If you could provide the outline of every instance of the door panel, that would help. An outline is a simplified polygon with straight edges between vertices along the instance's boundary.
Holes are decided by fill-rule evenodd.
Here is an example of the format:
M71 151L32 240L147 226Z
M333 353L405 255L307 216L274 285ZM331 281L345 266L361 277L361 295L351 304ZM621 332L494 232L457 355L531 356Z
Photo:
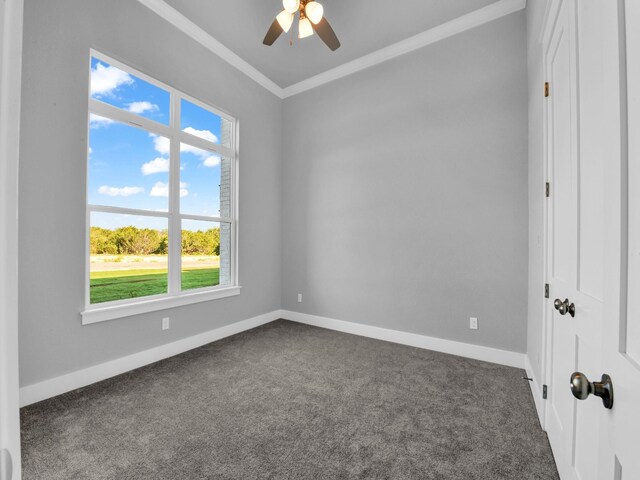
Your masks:
M563 1L558 10L554 29L546 53L546 70L550 85L550 96L547 103L548 169L552 187L549 208L549 229L550 283L552 297L560 298L575 289L577 267L574 261L577 244L577 237L575 225L576 207L572 194L574 181L573 173L575 158L572 151L573 131L575 127L575 118L572 114L573 81L572 80L572 44L567 3ZM573 402L554 387L562 384L567 371L571 371L576 363L578 339L570 325L556 310L552 310L549 328L550 336L550 348L547 429L557 460L564 459L558 465L560 472L567 469L573 455L571 441L575 423Z
M622 138L628 153L628 170L629 176L628 193L629 197L628 254L629 267L628 272L628 314L622 331L627 333L622 338L623 350L636 364L640 365L640 302L637 298L640 291L640 208L635 208L640 202L640 132L640 65L640 33L637 27L640 16L640 6L638 1L626 1L626 25L624 37L626 41L623 46L626 51L625 61L623 67L627 74L624 83L628 104L626 111L627 125L622 127L626 130ZM629 28L628 25L635 25L635 28Z
M600 2L577 0L576 5L576 12L578 51L579 140L578 144L579 152L579 256L578 289L583 293L601 302L603 298L604 209L603 205L604 189L602 176L603 160L603 149L601 137L602 92L603 88L601 74L602 63L601 59L602 49L600 36L596 34L600 20Z
M604 417L600 434L602 441L600 460L600 477L604 480L630 480L640 478L640 312L640 262L638 258L640 251L640 89L640 33L637 27L640 23L640 3L636 0L618 0L607 5L602 14L603 40L605 50L603 70L605 81L604 137L608 162L604 174L606 188L605 203L608 214L605 273L605 298L607 327L603 331L603 367L611 377L614 385L614 406Z
M571 284L576 271L574 262L575 248L575 230L574 226L575 212L575 207L572 194L573 174L573 166L571 161L552 162L552 196L558 200L552 204L553 231L559 233L552 236L553 242L552 249L553 253L552 270L555 280ZM571 124L569 120L571 115L570 48L568 26L561 22L558 26L553 39L549 70L552 88L552 94L555 101L550 103L551 119L550 144L552 157L571 160Z
M557 298L575 304L575 318L552 309L548 320L548 394L546 426L561 477L565 479L597 480L599 442L593 431L599 412L593 402L578 402L569 391L569 378L574 371L581 371L594 378L601 367L602 287L602 273L604 258L602 191L602 156L597 149L599 123L592 117L598 106L592 98L592 93L601 87L601 76L594 75L599 57L589 29L591 22L598 20L593 10L594 2L577 2L573 0L559 0L554 3L556 13L550 16L551 29L545 48L545 67L551 95L546 99L547 155L547 170L552 188L548 207L548 254L551 303Z

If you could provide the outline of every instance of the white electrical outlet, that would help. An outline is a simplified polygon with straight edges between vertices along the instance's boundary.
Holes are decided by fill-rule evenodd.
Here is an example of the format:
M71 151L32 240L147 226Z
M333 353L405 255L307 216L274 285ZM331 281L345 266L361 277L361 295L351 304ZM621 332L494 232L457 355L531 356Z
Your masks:
M476 330L478 329L478 319L475 317L470 317L470 327L468 328Z
M166 318L162 318L162 330L168 330L170 327L170 318L168 317L164 317Z
M298 295L298 300L297 300L300 304L302 301L302 295L300 292Z

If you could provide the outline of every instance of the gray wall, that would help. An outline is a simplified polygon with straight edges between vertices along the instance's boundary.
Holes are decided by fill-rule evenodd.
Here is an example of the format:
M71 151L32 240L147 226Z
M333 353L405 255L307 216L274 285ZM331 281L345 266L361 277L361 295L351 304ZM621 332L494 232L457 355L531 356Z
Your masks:
M528 139L529 159L529 266L527 352L533 372L529 372L538 380L542 379L542 333L544 314L543 310L544 258L544 191L543 187L545 180L543 143L543 94L544 74L542 50L540 40L542 24L547 0L539 0L527 3L527 45L529 92L528 91L529 107ZM543 384L539 380L537 385Z
M23 386L225 325L280 308L281 231L280 196L282 102L166 22L136 1L68 0L26 0L25 13L20 190L20 254L19 258L20 322L20 378ZM83 309L84 293L86 127L90 46L112 56L195 97L219 107L239 118L241 139L240 242L240 281L243 288L240 296L82 327L79 312ZM171 316L171 330L161 331L161 316Z
M20 371L22 387L280 308L522 352L526 345L527 207L525 14L520 12L282 102L137 2L26 0L20 181ZM240 283L244 287L240 296L81 327L84 291L86 136L89 48L94 48L194 96L232 113L240 119ZM468 316L479 316L480 331L468 330ZM171 330L161 331L159 319L171 316ZM304 293L304 303L296 303L297 293Z
M285 100L283 191L283 308L306 313L521 352L526 348L527 310L527 81L525 12L519 12L343 79ZM469 330L469 316L479 317L480 330ZM297 293L303 293L303 303L297 303Z

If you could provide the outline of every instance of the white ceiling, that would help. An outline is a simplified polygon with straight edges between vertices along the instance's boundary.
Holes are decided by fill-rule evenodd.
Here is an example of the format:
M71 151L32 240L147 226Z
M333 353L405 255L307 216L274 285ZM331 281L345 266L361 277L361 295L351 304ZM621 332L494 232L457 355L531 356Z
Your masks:
M265 33L277 14L282 10L282 0L164 0L168 4L281 87L286 87L422 32L493 3L496 0L413 0L395 1L373 0L320 0L324 6L325 16L334 29L343 46L332 53L316 35L299 41L294 37L293 47L289 45L290 33L279 38L273 46L269 47L262 44Z

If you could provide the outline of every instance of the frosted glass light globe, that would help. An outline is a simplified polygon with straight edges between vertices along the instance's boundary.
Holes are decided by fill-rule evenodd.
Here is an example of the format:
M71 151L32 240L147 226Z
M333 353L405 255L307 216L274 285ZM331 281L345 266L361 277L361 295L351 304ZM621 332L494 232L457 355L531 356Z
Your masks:
M293 14L294 13L299 9L300 4L300 0L283 0L283 6L286 11Z
M276 18L277 20L284 32L288 32L293 22L294 16L294 14L290 13L285 10L284 10L279 14L278 14Z
M305 7L305 12L308 19L315 24L318 24L321 20L323 16L323 6L319 3L315 1L310 1Z
M299 20L299 34L298 36L300 39L313 35L313 28L308 18L304 18Z

